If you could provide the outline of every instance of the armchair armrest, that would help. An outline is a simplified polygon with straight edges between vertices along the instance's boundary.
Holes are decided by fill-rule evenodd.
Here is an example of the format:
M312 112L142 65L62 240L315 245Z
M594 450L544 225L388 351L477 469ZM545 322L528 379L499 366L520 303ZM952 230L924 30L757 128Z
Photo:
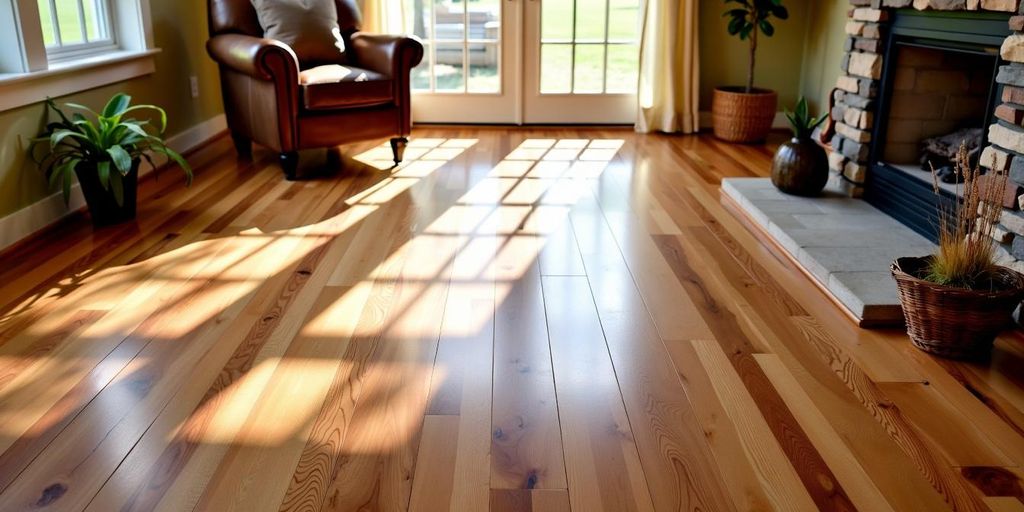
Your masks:
M358 65L365 68L395 79L406 75L409 71L420 63L424 55L424 49L422 45L417 39L405 36L374 34L358 32L351 36L351 50Z
M234 134L253 139L263 145L285 153L293 151L298 147L297 123L299 112L299 63L294 51L287 45L278 41L239 34L224 34L212 37L207 44L208 53L222 68L221 78L224 91L225 107L230 128Z
M207 49L212 58L220 64L240 73L265 81L273 81L277 79L285 79L297 83L299 68L298 60L293 50L287 45L279 41L238 34L225 34L212 37L207 44Z

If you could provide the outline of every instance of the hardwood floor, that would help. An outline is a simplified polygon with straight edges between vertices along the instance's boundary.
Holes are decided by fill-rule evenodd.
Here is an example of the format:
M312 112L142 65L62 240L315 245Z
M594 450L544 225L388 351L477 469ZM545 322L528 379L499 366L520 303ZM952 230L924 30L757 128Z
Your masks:
M224 138L193 154L198 180L187 190L172 172L142 184L138 223L93 231L80 216L0 257L0 510L279 511L416 510L565 512L710 510L1024 511L1024 349L1020 333L1006 333L988 363L951 363L915 351L901 332L860 330L785 258L750 230L719 199L721 177L766 175L773 146L729 146L708 137L639 136L627 130L573 129L427 128L416 131L402 168L387 170L390 148L376 143L345 147L340 171L313 164L309 180L286 183L269 152L241 164Z

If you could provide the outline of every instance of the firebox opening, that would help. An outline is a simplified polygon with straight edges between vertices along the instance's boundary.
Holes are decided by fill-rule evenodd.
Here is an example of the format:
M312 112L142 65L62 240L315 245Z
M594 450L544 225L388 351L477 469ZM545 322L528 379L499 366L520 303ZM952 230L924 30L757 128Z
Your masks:
M969 152L975 161L981 153L992 105L993 79L998 59L994 53L924 46L919 44L898 44L895 53L890 105L886 134L881 153L881 161L911 172L923 173L929 180L932 167L936 170L943 183L952 184L956 179L952 169L953 159L961 143L966 144Z

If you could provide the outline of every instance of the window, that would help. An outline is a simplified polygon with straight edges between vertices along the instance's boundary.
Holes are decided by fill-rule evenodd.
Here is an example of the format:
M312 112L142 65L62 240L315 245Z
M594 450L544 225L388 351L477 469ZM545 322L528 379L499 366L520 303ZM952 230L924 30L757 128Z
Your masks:
M155 71L155 54L159 51L153 45L149 0L0 0L0 111L40 102L45 97L57 97L150 74Z
M109 0L37 0L43 39L47 53L54 60L60 60L88 54L93 54L117 49L114 33Z
M541 58L541 94L635 94L638 85L639 49L639 32L638 17L640 13L640 0L549 0L542 3Z

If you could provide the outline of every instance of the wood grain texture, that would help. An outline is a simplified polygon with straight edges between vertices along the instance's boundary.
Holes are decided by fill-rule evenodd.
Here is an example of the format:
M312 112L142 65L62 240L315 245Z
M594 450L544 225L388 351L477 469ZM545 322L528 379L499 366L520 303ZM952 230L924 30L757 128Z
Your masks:
M178 179L142 180L138 222L93 231L80 214L0 255L0 510L272 511L305 512L360 510L588 512L718 510L1004 511L1024 506L1024 334L1004 333L987 363L960 363L935 359L914 349L901 332L860 330L718 194L721 177L767 175L774 143L735 147L705 136L642 136L623 129L579 128L417 128L402 165L391 169L385 141L343 147L340 161L317 166L308 181L283 182L274 155L258 149L253 161L239 162L225 137L190 155L198 177L190 189Z
M496 311L491 449L491 468L490 485L492 489L567 489L561 442L561 437L539 267L533 264L513 287ZM522 252L502 252L499 258L522 257Z
M645 478L631 427L615 379L615 371L602 334L600 320L592 301L573 299L588 296L591 290L585 277L548 277L543 279L554 369L571 503L579 510L606 511L647 511L654 510L648 482Z
M492 489L489 506L492 512L571 512L567 490L535 490L513 489Z

